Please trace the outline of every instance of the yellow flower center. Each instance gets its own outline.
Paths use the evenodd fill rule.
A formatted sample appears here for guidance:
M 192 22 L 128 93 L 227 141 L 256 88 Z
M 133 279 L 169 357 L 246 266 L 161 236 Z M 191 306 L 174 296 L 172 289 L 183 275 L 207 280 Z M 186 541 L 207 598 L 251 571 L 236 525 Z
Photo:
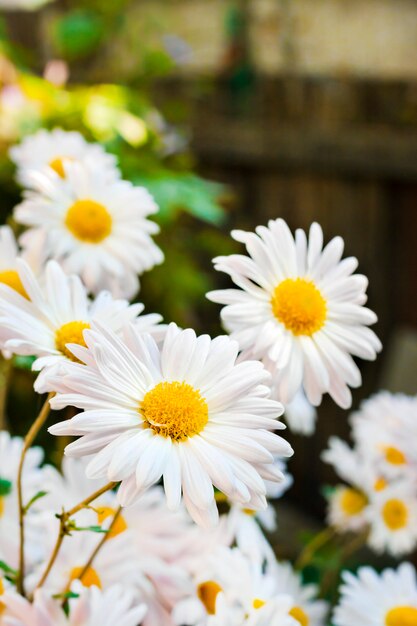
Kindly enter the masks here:
M 309 622 L 309 618 L 305 612 L 302 608 L 298 606 L 295 606 L 290 610 L 289 615 L 291 616 L 300 623 L 301 626 L 308 626 Z
M 111 530 L 107 534 L 107 538 L 112 538 L 124 532 L 127 528 L 127 524 L 123 516 L 119 514 Z M 116 513 L 116 511 L 110 507 L 102 507 L 96 510 L 97 514 L 98 524 L 102 525 L 104 521 L 110 517 L 113 518 Z
M 3 580 L 4 579 L 0 578 L 0 597 L 4 592 L 5 590 Z M 0 602 L 0 618 L 4 611 L 5 607 L 4 603 Z
M 83 335 L 83 330 L 91 328 L 88 323 L 81 321 L 72 321 L 74 322 L 69 322 L 60 327 L 55 333 L 55 341 L 56 349 L 69 359 L 75 362 L 80 362 L 70 351 L 66 346 L 70 343 L 74 343 L 86 347 L 86 344 Z
M 223 591 L 222 587 L 214 581 L 207 581 L 198 585 L 197 589 L 197 593 L 198 597 L 202 603 L 205 607 L 208 614 L 210 615 L 214 615 L 216 610 L 216 602 L 218 594 Z
M 374 490 L 377 492 L 384 490 L 387 486 L 387 481 L 383 478 L 381 477 L 377 479 L 374 484 Z
M 253 601 L 253 608 L 255 609 L 259 609 L 266 605 L 265 601 L 259 598 L 255 598 Z
M 161 382 L 146 394 L 140 405 L 140 411 L 145 422 L 145 426 L 151 428 L 156 434 L 171 438 L 177 441 L 182 441 L 202 431 L 208 421 L 208 407 L 205 400 L 196 389 L 184 382 Z
M 386 626 L 417 626 L 417 608 L 409 606 L 401 606 L 392 609 L 386 614 L 385 621 Z
M 298 278 L 296 279 L 287 279 L 281 282 L 274 290 L 271 300 L 272 309 L 275 316 L 284 326 L 296 336 L 303 335 L 311 336 L 321 328 L 325 324 L 327 309 L 326 302 L 322 295 L 313 282 L 305 279 Z
M 247 515 L 251 517 L 255 516 L 256 515 L 256 511 L 252 509 L 248 508 L 243 508 L 242 511 Z
M 27 299 L 29 299 L 28 295 L 22 283 L 19 275 L 16 270 L 4 270 L 0 272 L 0 283 L 4 284 L 8 286 L 17 292 L 22 296 Z
M 86 587 L 96 586 L 101 589 L 102 587 L 101 581 L 99 576 L 96 571 L 91 567 L 88 568 L 84 574 L 80 576 L 84 568 L 82 567 L 74 567 L 71 572 L 70 577 L 70 581 L 77 580 L 81 580 L 82 584 Z
M 70 161 L 74 160 L 70 157 L 56 157 L 49 162 L 49 167 L 55 171 L 61 178 L 65 178 L 64 162 L 66 161 Z
M 387 462 L 393 465 L 404 465 L 406 462 L 406 458 L 402 451 L 394 447 L 389 446 L 385 448 L 385 458 Z
M 355 489 L 351 488 L 344 489 L 340 500 L 340 504 L 342 509 L 345 514 L 349 516 L 353 516 L 357 515 L 363 511 L 367 504 L 367 499 L 365 495 L 361 492 Z
M 103 205 L 90 199 L 78 200 L 68 209 L 65 220 L 65 224 L 69 231 L 79 240 L 87 243 L 98 244 L 111 234 L 112 226 L 112 217 Z
M 407 525 L 408 519 L 408 510 L 405 504 L 401 500 L 395 499 L 391 499 L 385 503 L 382 511 L 382 515 L 385 523 L 389 529 L 395 531 L 399 530 L 403 528 Z
M 5 506 L 4 502 L 4 498 L 2 497 L 0 497 L 0 518 L 1 518 L 4 512 Z

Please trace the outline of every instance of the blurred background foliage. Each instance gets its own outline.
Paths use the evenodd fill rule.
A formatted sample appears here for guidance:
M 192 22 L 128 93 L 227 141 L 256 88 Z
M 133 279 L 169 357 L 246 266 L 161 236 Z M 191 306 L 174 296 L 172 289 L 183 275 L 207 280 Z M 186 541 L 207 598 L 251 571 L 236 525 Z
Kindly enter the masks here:
M 147 309 L 161 312 L 165 320 L 200 327 L 199 316 L 206 291 L 211 288 L 211 258 L 221 252 L 230 252 L 232 244 L 217 228 L 225 219 L 225 209 L 230 199 L 228 191 L 223 185 L 203 179 L 194 172 L 195 163 L 189 148 L 188 125 L 189 110 L 173 97 L 164 99 L 164 111 L 153 105 L 151 90 L 154 80 L 168 75 L 176 67 L 183 43 L 172 36 L 168 42 L 162 37 L 161 24 L 152 16 L 148 19 L 135 17 L 135 4 L 129 0 L 114 0 L 107 2 L 96 0 L 78 0 L 54 3 L 35 13 L 4 14 L 0 22 L 0 175 L 3 221 L 7 220 L 21 193 L 13 183 L 13 169 L 8 157 L 8 147 L 40 128 L 60 128 L 79 131 L 90 141 L 98 141 L 118 158 L 123 177 L 136 184 L 146 186 L 158 203 L 160 211 L 156 218 L 161 227 L 158 243 L 164 251 L 167 262 L 143 278 L 143 287 L 138 297 L 146 303 Z

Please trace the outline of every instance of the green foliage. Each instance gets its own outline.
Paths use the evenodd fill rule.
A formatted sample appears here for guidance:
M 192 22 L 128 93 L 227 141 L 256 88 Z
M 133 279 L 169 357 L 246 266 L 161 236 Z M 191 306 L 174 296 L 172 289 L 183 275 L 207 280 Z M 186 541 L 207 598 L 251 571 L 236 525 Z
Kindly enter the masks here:
M 44 491 L 39 491 L 31 498 L 24 508 L 24 513 L 26 514 L 35 502 L 42 498 L 46 496 L 48 492 Z
M 53 27 L 53 41 L 57 51 L 60 56 L 68 60 L 75 60 L 84 58 L 96 50 L 105 34 L 105 27 L 100 15 L 92 11 L 84 10 L 76 10 L 57 19 Z
M 11 492 L 12 488 L 12 483 L 8 480 L 0 478 L 0 497 L 8 496 Z

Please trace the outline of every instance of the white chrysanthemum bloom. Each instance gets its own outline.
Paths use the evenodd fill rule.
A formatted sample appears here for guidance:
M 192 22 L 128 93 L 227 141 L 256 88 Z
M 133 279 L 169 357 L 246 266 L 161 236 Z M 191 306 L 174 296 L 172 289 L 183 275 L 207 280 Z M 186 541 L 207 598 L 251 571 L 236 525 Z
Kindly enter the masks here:
M 263 568 L 244 556 L 238 548 L 232 549 L 218 546 L 205 560 L 200 561 L 200 567 L 194 578 L 194 590 L 191 596 L 178 603 L 173 612 L 173 617 L 176 625 L 197 626 L 211 626 L 217 622 L 218 613 L 223 610 L 229 613 L 229 624 L 259 626 L 268 626 L 272 624 L 279 626 L 304 626 L 307 622 L 301 622 L 302 615 L 295 605 L 295 599 L 284 589 L 280 589 L 276 583 L 287 582 L 279 579 L 274 575 L 264 574 Z M 303 594 L 304 606 L 310 597 L 309 590 Z M 303 593 L 296 587 L 299 596 Z M 312 621 L 313 626 L 319 623 Z M 313 604 L 309 602 L 310 609 Z
M 31 135 L 25 137 L 19 145 L 13 146 L 10 150 L 10 157 L 17 167 L 17 179 L 22 186 L 30 188 L 34 185 L 33 173 L 43 173 L 47 167 L 54 176 L 64 179 L 66 175 L 64 164 L 76 162 L 81 163 L 88 161 L 93 162 L 97 168 L 103 170 L 110 181 L 120 177 L 120 173 L 117 167 L 117 161 L 115 156 L 106 152 L 100 144 L 87 142 L 80 133 L 73 131 L 67 131 L 57 128 L 50 131 L 42 129 Z
M 334 613 L 332 623 L 338 626 L 417 626 L 417 583 L 415 570 L 409 563 L 403 563 L 396 569 L 386 569 L 380 574 L 370 567 L 363 567 L 359 569 L 357 575 L 347 572 L 343 573 L 343 583 L 340 589 L 341 597 Z
M 94 293 L 107 288 L 116 297 L 132 298 L 139 289 L 139 275 L 163 261 L 163 254 L 150 237 L 159 231 L 157 224 L 146 218 L 158 211 L 158 207 L 146 189 L 121 180 L 108 181 L 106 170 L 89 161 L 85 163 L 64 163 L 65 181 L 50 171 L 31 173 L 35 191 L 26 192 L 26 198 L 15 210 L 15 219 L 30 228 L 19 238 L 25 252 L 42 247 L 45 259 L 54 259 L 61 263 L 66 272 L 79 275 L 89 290 Z
M 268 370 L 273 364 L 273 385 L 275 394 L 284 404 L 291 401 L 302 387 L 310 403 L 315 406 L 320 405 L 323 393 L 329 393 L 340 407 L 347 408 L 351 405 L 351 393 L 349 387 L 358 387 L 361 383 L 361 375 L 351 355 L 373 360 L 381 347 L 380 341 L 368 326 L 376 322 L 376 314 L 363 306 L 366 301 L 367 278 L 361 275 L 352 275 L 358 265 L 355 258 L 341 259 L 343 251 L 343 240 L 336 236 L 323 250 L 323 235 L 321 227 L 315 223 L 311 226 L 308 243 L 305 231 L 298 229 L 294 238 L 283 219 L 269 220 L 268 227 L 258 226 L 255 233 L 232 231 L 233 238 L 245 244 L 249 256 L 233 255 L 214 259 L 215 269 L 228 273 L 239 288 L 214 291 L 206 295 L 211 300 L 225 305 L 221 314 L 225 327 L 249 358 L 263 359 Z
M 370 533 L 368 539 L 368 545 L 378 553 L 386 551 L 396 557 L 413 552 L 417 545 L 417 496 L 415 492 L 415 488 L 406 483 L 400 481 L 395 484 L 391 484 L 384 489 L 375 493 L 370 499 L 370 504 L 367 510 L 367 515 L 370 525 Z
M 132 320 L 140 332 L 150 332 L 159 339 L 165 332 L 166 326 L 158 326 L 161 316 L 154 314 L 139 316 L 145 306 L 139 303 L 131 305 L 125 300 L 116 300 L 107 292 L 102 292 L 91 302 L 78 276 L 67 276 L 55 261 L 49 261 L 45 269 L 45 273 L 40 282 L 26 263 L 20 259 L 17 263 L 18 274 L 26 293 L 25 297 L 6 286 L 0 284 L 0 337 L 3 349 L 21 355 L 32 355 L 38 357 L 33 365 L 33 369 L 40 372 L 34 388 L 39 392 L 53 391 L 49 378 L 57 372 L 57 368 L 75 360 L 74 355 L 66 345 L 71 344 L 85 345 L 83 332 L 95 322 L 100 322 L 117 333 L 121 333 L 123 326 Z
M 182 331 L 174 324 L 170 324 L 161 349 L 150 335 L 138 333 L 133 324 L 126 326 L 124 340 L 104 327 L 83 331 L 87 347 L 72 346 L 73 354 L 81 363 L 68 363 L 65 376 L 56 381 L 57 396 L 51 401 L 52 408 L 75 406 L 85 411 L 70 419 L 53 426 L 49 431 L 56 435 L 81 435 L 80 439 L 66 447 L 66 454 L 73 456 L 95 455 L 87 469 L 88 476 L 94 478 L 106 476 L 108 480 L 122 481 L 117 497 L 123 506 L 131 504 L 162 477 L 169 509 L 177 509 L 181 501 L 181 490 L 187 510 L 196 522 L 204 525 L 217 523 L 218 515 L 213 488 L 213 484 L 231 499 L 255 509 L 266 508 L 266 488 L 263 479 L 282 480 L 282 473 L 273 466 L 274 456 L 290 456 L 293 450 L 285 440 L 270 431 L 285 427 L 275 419 L 282 411 L 282 405 L 270 399 L 269 375 L 258 361 L 236 364 L 238 345 L 227 337 L 218 337 L 212 341 L 208 335 L 197 337 L 192 329 Z
M 329 499 L 328 516 L 329 525 L 341 532 L 352 531 L 360 531 L 368 526 L 367 510 L 369 502 L 365 493 L 361 490 L 355 487 L 342 485 L 338 485 L 334 490 Z
M 384 391 L 379 393 L 362 403 L 360 409 L 352 415 L 351 420 L 353 431 L 353 435 L 358 451 L 365 457 L 389 479 L 406 477 L 412 480 L 417 484 L 417 452 L 415 444 L 417 437 L 417 397 L 391 393 Z
M 304 585 L 299 574 L 297 574 L 289 562 L 275 562 L 267 566 L 267 574 L 275 580 L 277 592 L 291 596 L 294 603 L 290 611 L 290 615 L 302 626 L 324 626 L 327 613 L 329 609 L 327 602 L 317 599 L 318 589 L 316 585 L 312 584 Z
M 16 484 L 19 464 L 23 446 L 23 440 L 18 437 L 11 437 L 8 432 L 0 431 L 0 559 L 13 568 L 18 567 L 19 535 L 18 502 Z M 37 447 L 28 449 L 25 459 L 23 470 L 22 482 L 24 502 L 26 503 L 43 488 L 43 471 L 39 466 L 43 459 L 43 451 Z M 26 564 L 30 566 L 39 556 L 36 528 L 32 524 L 33 517 L 31 508 L 26 516 L 26 533 L 27 539 Z
M 69 615 L 65 613 L 62 607 L 62 600 L 52 598 L 42 589 L 36 592 L 33 603 L 14 593 L 5 593 L 4 600 L 6 611 L 4 617 L 5 626 L 121 626 L 139 626 L 146 612 L 146 606 L 138 603 L 130 590 L 117 584 L 103 591 L 96 587 L 84 589 L 80 586 L 75 587 L 80 596 L 69 601 L 70 606 Z

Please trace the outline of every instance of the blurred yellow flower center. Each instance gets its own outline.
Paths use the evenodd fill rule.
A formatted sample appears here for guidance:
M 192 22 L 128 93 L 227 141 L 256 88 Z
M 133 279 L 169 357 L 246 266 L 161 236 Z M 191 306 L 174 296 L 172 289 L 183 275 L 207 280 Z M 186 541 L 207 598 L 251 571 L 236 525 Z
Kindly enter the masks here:
M 395 499 L 391 499 L 386 502 L 383 508 L 382 513 L 383 518 L 388 528 L 394 531 L 399 530 L 403 528 L 407 525 L 408 519 L 408 510 L 405 504 L 401 500 Z
M 299 622 L 301 626 L 308 626 L 309 622 L 309 618 L 305 612 L 301 607 L 295 606 L 289 611 L 289 615 Z
M 355 489 L 351 488 L 346 488 L 343 492 L 340 500 L 340 504 L 343 511 L 346 515 L 350 516 L 354 516 L 359 514 L 366 507 L 367 503 L 367 499 L 365 495 L 361 492 Z
M 251 517 L 255 516 L 256 515 L 256 511 L 252 509 L 247 508 L 243 508 L 242 511 L 247 515 Z
M 0 497 L 0 518 L 1 518 L 4 512 L 5 507 L 4 502 L 4 498 L 2 497 Z
M 83 335 L 83 330 L 91 328 L 88 323 L 81 321 L 72 321 L 74 322 L 69 322 L 60 327 L 55 333 L 55 341 L 56 349 L 69 359 L 75 362 L 80 362 L 70 351 L 66 346 L 70 343 L 72 343 L 87 347 Z
M 56 157 L 49 162 L 49 167 L 55 171 L 61 178 L 65 178 L 64 162 L 67 161 L 72 161 L 73 159 L 69 157 Z
M 374 484 L 374 490 L 378 492 L 384 490 L 387 486 L 387 481 L 383 478 L 381 477 L 377 479 Z
M 161 382 L 147 393 L 140 404 L 140 411 L 147 427 L 151 428 L 156 434 L 171 438 L 177 441 L 182 441 L 202 431 L 208 421 L 208 407 L 206 402 L 199 392 L 190 385 L 184 382 Z
M 266 605 L 265 601 L 259 598 L 255 598 L 253 601 L 253 608 L 255 609 L 259 609 Z
M 417 626 L 417 608 L 409 606 L 401 606 L 392 609 L 386 614 L 385 621 L 386 626 Z
M 205 607 L 208 614 L 210 615 L 214 615 L 216 610 L 216 602 L 218 594 L 223 591 L 221 586 L 214 581 L 207 581 L 198 585 L 197 589 L 197 593 L 198 597 Z
M 385 458 L 388 463 L 394 465 L 402 465 L 406 463 L 406 458 L 404 454 L 398 449 L 394 447 L 389 446 L 385 448 Z
M 325 322 L 327 310 L 326 302 L 322 295 L 313 282 L 300 278 L 295 279 L 287 279 L 281 282 L 274 290 L 271 301 L 272 309 L 275 316 L 287 329 L 297 336 L 302 335 L 306 335 L 310 336 L 322 328 Z
M 0 272 L 0 283 L 4 284 L 8 286 L 14 290 L 27 299 L 29 298 L 18 273 L 16 270 L 4 270 Z
M 122 533 L 127 529 L 127 525 L 125 520 L 123 516 L 119 514 L 117 518 L 115 523 L 112 528 L 107 534 L 107 538 L 112 538 Z M 113 518 L 117 511 L 110 507 L 102 507 L 96 510 L 97 514 L 98 522 L 101 526 L 105 520 L 109 518 Z
M 4 592 L 4 584 L 2 578 L 0 578 L 0 594 L 1 596 Z
M 101 589 L 102 587 L 101 581 L 99 576 L 96 571 L 91 567 L 87 568 L 86 572 L 81 576 L 84 568 L 82 567 L 74 567 L 70 574 L 70 581 L 77 580 L 81 580 L 82 584 L 86 587 L 96 586 Z
M 65 220 L 65 224 L 71 233 L 78 239 L 84 242 L 95 244 L 99 243 L 110 235 L 112 228 L 112 217 L 103 205 L 90 199 L 78 200 L 68 209 Z

